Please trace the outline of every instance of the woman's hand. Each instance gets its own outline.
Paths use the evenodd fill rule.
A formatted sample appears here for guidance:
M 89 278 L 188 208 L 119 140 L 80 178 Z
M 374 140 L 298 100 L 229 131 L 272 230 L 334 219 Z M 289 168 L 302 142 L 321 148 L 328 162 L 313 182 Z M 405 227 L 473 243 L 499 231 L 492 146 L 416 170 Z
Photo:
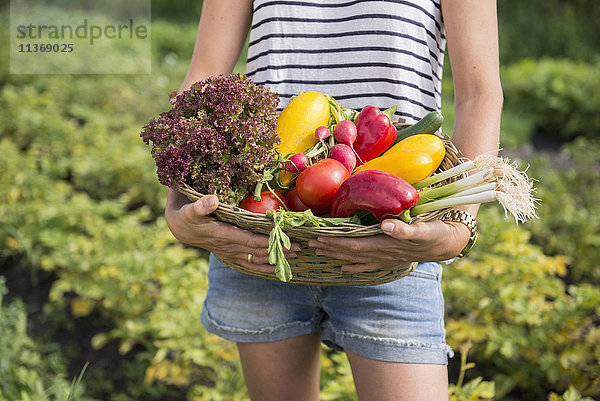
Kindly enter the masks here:
M 450 259 L 458 255 L 466 245 L 470 237 L 470 231 L 464 224 L 446 221 L 436 221 L 407 224 L 399 220 L 389 219 L 383 221 L 381 226 L 384 234 L 370 237 L 355 238 L 343 237 L 320 237 L 309 242 L 309 246 L 316 247 L 316 254 L 348 261 L 348 264 L 342 266 L 342 271 L 353 272 L 360 272 L 376 270 L 382 267 L 394 267 L 406 262 L 425 261 L 441 261 Z
M 235 263 L 252 270 L 264 272 L 274 272 L 275 267 L 268 264 L 268 236 L 253 233 L 239 228 L 233 225 L 221 222 L 208 215 L 216 209 L 218 204 L 217 196 L 212 195 L 206 196 L 192 203 L 188 203 L 187 199 L 182 195 L 170 189 L 165 212 L 166 222 L 174 236 L 183 243 L 204 249 L 213 253 L 220 261 Z M 301 248 L 296 244 L 292 244 L 291 250 L 285 252 L 288 259 L 295 257 L 295 253 Z M 253 256 L 249 262 L 249 255 Z

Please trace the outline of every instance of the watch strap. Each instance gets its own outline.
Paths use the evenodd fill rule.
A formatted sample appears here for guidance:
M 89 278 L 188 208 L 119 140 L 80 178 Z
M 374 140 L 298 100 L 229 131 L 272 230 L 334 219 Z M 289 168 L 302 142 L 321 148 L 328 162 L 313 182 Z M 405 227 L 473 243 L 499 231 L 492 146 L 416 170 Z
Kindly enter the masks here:
M 478 237 L 477 225 L 475 217 L 471 214 L 465 211 L 452 209 L 442 216 L 439 220 L 446 221 L 457 222 L 461 223 L 465 225 L 470 229 L 471 235 L 468 242 L 465 247 L 456 257 L 461 258 L 463 257 L 472 249 L 476 242 Z

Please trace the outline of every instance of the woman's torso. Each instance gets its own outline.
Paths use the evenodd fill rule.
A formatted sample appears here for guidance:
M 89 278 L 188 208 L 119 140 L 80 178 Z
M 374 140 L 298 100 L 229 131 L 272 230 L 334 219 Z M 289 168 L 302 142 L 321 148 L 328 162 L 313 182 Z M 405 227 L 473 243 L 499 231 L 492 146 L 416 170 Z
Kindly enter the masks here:
M 445 37 L 439 0 L 339 0 L 287 1 L 255 0 L 251 34 L 250 34 L 246 74 L 257 83 L 267 85 L 281 96 L 280 110 L 288 103 L 291 96 L 307 90 L 316 90 L 333 96 L 345 106 L 359 110 L 368 103 L 383 109 L 395 105 L 399 107 L 396 116 L 413 123 L 429 112 L 441 109 L 441 83 L 445 44 Z

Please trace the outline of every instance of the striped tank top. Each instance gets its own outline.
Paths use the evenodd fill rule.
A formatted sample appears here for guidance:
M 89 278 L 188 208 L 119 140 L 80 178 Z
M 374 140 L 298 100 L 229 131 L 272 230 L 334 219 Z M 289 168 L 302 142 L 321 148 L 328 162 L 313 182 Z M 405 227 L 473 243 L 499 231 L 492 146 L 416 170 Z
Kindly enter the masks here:
M 359 110 L 368 104 L 384 109 L 396 105 L 398 109 L 396 116 L 413 123 L 432 110 L 441 110 L 441 80 L 446 41 L 439 0 L 313 0 L 309 1 L 287 0 L 255 0 L 252 24 L 249 41 L 246 75 L 257 83 L 269 87 L 281 96 L 280 111 L 292 97 L 302 91 L 314 90 L 332 95 L 344 106 Z

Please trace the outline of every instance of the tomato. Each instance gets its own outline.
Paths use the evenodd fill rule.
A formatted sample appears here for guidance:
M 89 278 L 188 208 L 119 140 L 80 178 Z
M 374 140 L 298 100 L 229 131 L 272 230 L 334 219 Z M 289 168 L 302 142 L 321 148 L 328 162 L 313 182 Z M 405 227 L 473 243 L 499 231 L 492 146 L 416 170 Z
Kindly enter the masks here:
M 261 191 L 261 202 L 255 200 L 253 195 L 248 196 L 240 203 L 239 207 L 248 211 L 261 214 L 265 214 L 269 210 L 277 210 L 282 207 L 283 208 L 287 208 L 287 203 L 284 196 L 279 193 L 277 197 L 272 194 L 269 190 Z
M 297 211 L 301 212 L 307 210 L 308 208 L 301 200 L 298 195 L 297 187 L 296 187 L 286 192 L 285 197 L 286 201 L 289 206 L 289 210 L 293 211 Z
M 337 190 L 344 181 L 351 176 L 345 166 L 337 160 L 326 158 L 311 166 L 310 166 L 299 175 L 296 181 L 296 186 L 298 191 L 298 195 L 301 201 L 312 210 L 314 214 L 321 215 L 326 214 L 329 210 L 334 197 Z

